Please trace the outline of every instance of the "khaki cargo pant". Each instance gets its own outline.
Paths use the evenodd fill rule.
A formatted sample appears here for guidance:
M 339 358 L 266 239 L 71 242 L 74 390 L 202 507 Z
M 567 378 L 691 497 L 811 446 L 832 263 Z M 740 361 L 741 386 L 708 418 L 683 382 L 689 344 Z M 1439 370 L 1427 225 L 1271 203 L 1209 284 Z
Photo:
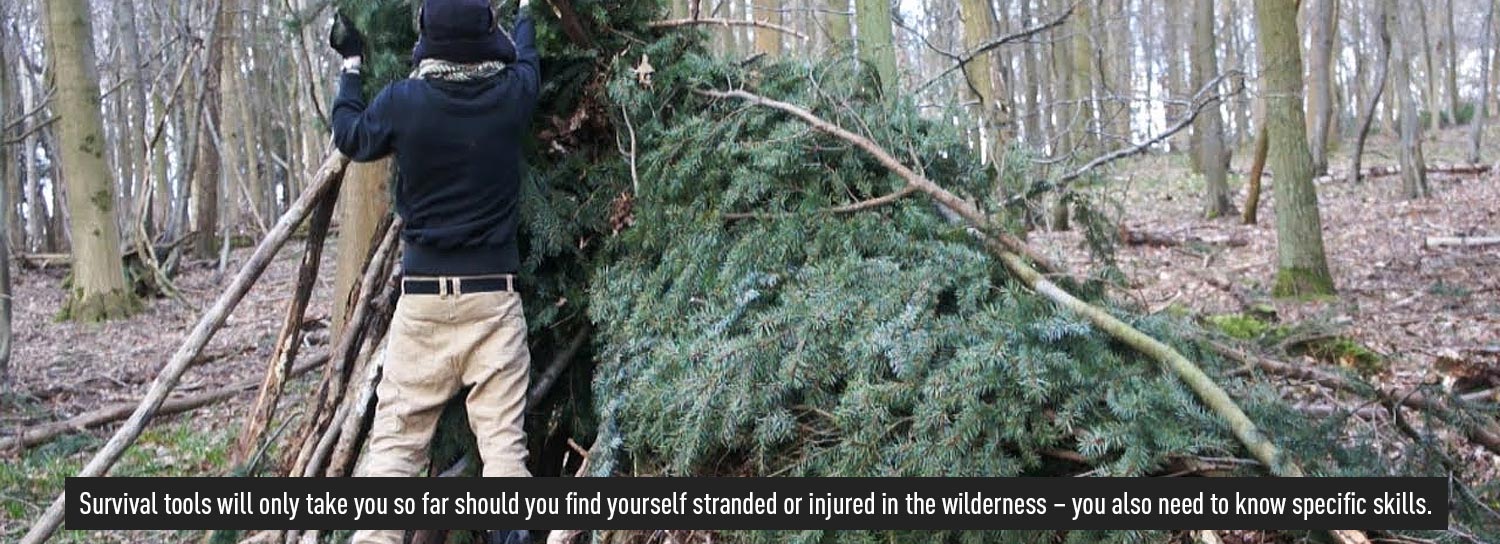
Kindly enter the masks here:
M 464 387 L 471 387 L 466 399 L 469 423 L 477 439 L 485 477 L 530 476 L 526 466 L 527 450 L 523 424 L 530 365 L 520 294 L 512 292 L 462 293 L 459 281 L 459 292 L 434 295 L 403 294 L 398 302 L 389 331 L 383 374 L 377 389 L 377 406 L 369 442 L 355 475 L 364 477 L 419 476 L 428 465 L 430 444 L 439 417 L 446 403 Z M 357 544 L 400 544 L 402 531 L 358 531 L 351 541 Z

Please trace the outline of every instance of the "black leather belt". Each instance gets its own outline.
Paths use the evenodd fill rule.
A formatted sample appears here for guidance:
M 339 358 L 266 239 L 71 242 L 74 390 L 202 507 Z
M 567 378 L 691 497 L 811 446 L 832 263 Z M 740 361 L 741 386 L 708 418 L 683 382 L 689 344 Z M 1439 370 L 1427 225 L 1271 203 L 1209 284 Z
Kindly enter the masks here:
M 429 295 L 495 292 L 518 292 L 519 286 L 514 276 L 496 276 L 467 278 L 461 277 L 426 278 L 417 279 L 411 278 L 403 280 L 403 293 L 408 294 Z

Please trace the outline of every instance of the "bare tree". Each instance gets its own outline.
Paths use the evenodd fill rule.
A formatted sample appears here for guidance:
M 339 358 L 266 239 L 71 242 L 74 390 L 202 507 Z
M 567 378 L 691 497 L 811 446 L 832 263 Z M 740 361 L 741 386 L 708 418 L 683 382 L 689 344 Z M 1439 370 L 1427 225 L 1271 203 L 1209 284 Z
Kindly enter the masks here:
M 1483 35 L 1480 60 L 1481 74 L 1479 82 L 1479 95 L 1474 108 L 1474 115 L 1470 125 L 1470 135 L 1467 159 L 1469 163 L 1479 163 L 1481 159 L 1481 141 L 1488 111 L 1488 106 L 1491 91 L 1489 83 L 1491 76 L 1491 66 L 1490 57 L 1495 56 L 1492 47 L 1494 33 L 1493 26 L 1495 11 L 1495 0 L 1487 0 L 1486 13 L 1481 31 Z
M 1407 10 L 1402 10 L 1398 0 L 1386 0 L 1387 27 L 1398 29 L 1397 35 L 1391 40 L 1393 68 L 1391 82 L 1396 99 L 1400 102 L 1400 148 L 1399 159 L 1403 184 L 1403 194 L 1408 198 L 1425 198 L 1428 192 L 1422 146 L 1420 114 L 1411 90 L 1409 43 L 1405 38 L 1412 26 Z
M 1221 113 L 1219 107 L 1210 107 L 1199 113 L 1195 121 L 1194 128 L 1199 140 L 1198 149 L 1206 183 L 1204 198 L 1204 216 L 1210 219 L 1236 215 L 1236 211 L 1230 199 L 1227 181 L 1228 152 L 1224 144 Z M 1216 14 L 1213 0 L 1194 0 L 1193 20 L 1194 44 L 1191 67 L 1194 87 L 1201 88 L 1218 77 L 1217 50 L 1214 35 Z
M 1327 156 L 1330 123 L 1333 115 L 1332 64 L 1335 34 L 1335 10 L 1338 0 L 1309 0 L 1308 25 L 1310 44 L 1308 75 L 1308 137 L 1315 175 L 1326 172 L 1328 164 Z

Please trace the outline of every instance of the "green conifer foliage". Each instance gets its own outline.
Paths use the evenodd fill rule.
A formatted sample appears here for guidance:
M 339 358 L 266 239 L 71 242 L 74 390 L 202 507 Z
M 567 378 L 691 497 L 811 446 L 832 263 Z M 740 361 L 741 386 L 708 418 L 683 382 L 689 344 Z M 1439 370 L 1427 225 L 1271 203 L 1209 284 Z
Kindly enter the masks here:
M 694 89 L 742 88 L 803 106 L 890 149 L 942 186 L 979 203 L 993 202 L 997 182 L 1013 188 L 1032 185 L 1025 168 L 1010 168 L 995 180 L 949 125 L 924 119 L 909 98 L 882 99 L 852 58 L 767 62 L 717 58 L 704 49 L 701 30 L 647 30 L 664 8 L 655 1 L 573 0 L 594 41 L 589 48 L 570 42 L 549 10 L 537 10 L 545 80 L 523 192 L 523 273 L 534 363 L 539 371 L 587 321 L 596 331 L 548 402 L 529 417 L 534 437 L 560 421 L 580 443 L 592 443 L 592 475 L 1025 476 L 1157 474 L 1183 456 L 1248 457 L 1228 429 L 1167 371 L 1013 281 L 961 225 L 954 225 L 920 195 L 859 213 L 831 214 L 823 210 L 892 193 L 904 185 L 868 155 L 773 110 L 701 97 Z M 1178 335 L 1193 326 L 1169 316 L 1141 316 L 1106 301 L 1097 285 L 1068 286 L 1204 365 L 1311 475 L 1385 474 L 1394 468 L 1362 443 L 1338 444 L 1346 419 L 1309 423 L 1261 379 L 1227 377 L 1227 365 Z M 747 534 L 747 540 L 773 542 L 909 542 L 1164 541 L 1155 533 L 890 533 L 813 531 Z M 1413 448 L 1402 460 L 1404 474 L 1439 474 L 1425 448 Z M 1088 467 L 1046 453 L 1081 453 Z M 348 3 L 382 13 L 385 1 Z M 407 56 L 411 45 L 392 40 L 389 47 Z

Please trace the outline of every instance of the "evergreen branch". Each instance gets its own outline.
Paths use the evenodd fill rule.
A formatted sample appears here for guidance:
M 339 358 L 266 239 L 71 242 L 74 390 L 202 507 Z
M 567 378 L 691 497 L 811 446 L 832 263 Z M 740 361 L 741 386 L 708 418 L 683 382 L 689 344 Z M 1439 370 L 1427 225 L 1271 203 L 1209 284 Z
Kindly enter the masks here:
M 807 35 L 792 28 L 760 20 L 742 20 L 715 18 L 702 18 L 698 19 L 676 19 L 662 20 L 650 22 L 647 26 L 654 29 L 670 28 L 697 25 L 745 26 L 769 29 L 791 35 L 805 41 L 809 39 Z
M 916 186 L 908 185 L 899 190 L 882 196 L 846 205 L 818 210 L 812 213 L 831 215 L 853 213 L 871 209 L 895 202 L 917 191 Z M 724 220 L 730 222 L 749 219 L 775 219 L 793 217 L 802 214 L 792 213 L 755 213 L 730 213 L 723 216 Z
M 791 114 L 816 129 L 849 142 L 873 156 L 883 165 L 907 181 L 915 190 L 923 192 L 943 206 L 953 211 L 975 226 L 989 228 L 992 222 L 973 204 L 944 189 L 907 167 L 871 140 L 822 119 L 803 108 L 757 95 L 741 90 L 726 91 L 696 90 L 698 94 L 709 97 L 725 99 L 729 98 L 742 100 L 755 105 L 765 106 Z M 990 236 L 1010 251 L 1026 256 L 1040 268 L 1049 273 L 1060 273 L 1062 269 L 1009 233 L 995 230 Z
M 1103 309 L 1077 298 L 1052 282 L 1024 261 L 1018 253 L 1032 253 L 1025 244 L 1012 238 L 1015 248 L 1004 240 L 984 234 L 985 246 L 999 258 L 1008 270 L 1035 292 L 1044 296 L 1065 308 L 1088 319 L 1096 327 L 1167 367 L 1181 380 L 1216 414 L 1226 422 L 1238 440 L 1276 475 L 1299 478 L 1305 475 L 1298 463 L 1287 456 L 1244 412 L 1228 393 L 1198 366 L 1172 347 L 1136 329 Z M 1007 236 L 974 206 L 912 171 L 875 143 L 820 118 L 803 108 L 740 90 L 724 91 L 698 90 L 699 94 L 712 97 L 738 99 L 791 114 L 819 130 L 848 141 L 872 155 L 879 162 L 942 205 L 951 209 L 981 233 L 994 233 L 998 236 Z M 1346 544 L 1362 544 L 1370 542 L 1362 531 L 1331 531 L 1335 541 Z

